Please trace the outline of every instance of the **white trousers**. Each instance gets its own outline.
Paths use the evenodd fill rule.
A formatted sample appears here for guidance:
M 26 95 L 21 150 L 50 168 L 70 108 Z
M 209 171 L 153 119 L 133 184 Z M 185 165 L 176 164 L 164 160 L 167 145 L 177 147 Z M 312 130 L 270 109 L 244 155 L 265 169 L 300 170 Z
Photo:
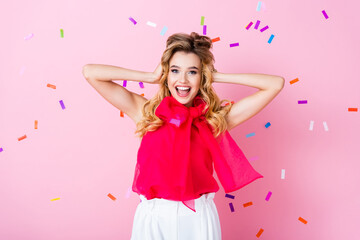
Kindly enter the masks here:
M 180 201 L 175 201 L 157 198 L 147 200 L 144 195 L 139 195 L 141 200 L 136 209 L 133 224 L 131 240 L 221 240 L 221 228 L 218 213 L 214 201 L 215 192 L 211 193 L 203 194 L 202 196 L 195 200 L 195 206 L 196 212 L 191 210 Z

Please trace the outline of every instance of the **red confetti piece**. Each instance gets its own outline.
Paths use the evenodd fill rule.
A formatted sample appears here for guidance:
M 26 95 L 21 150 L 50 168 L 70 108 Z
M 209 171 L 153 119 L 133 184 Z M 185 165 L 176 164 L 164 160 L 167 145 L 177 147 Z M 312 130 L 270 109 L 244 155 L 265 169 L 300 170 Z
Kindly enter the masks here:
M 56 89 L 56 86 L 51 84 L 47 84 L 47 87 L 51 88 Z
M 28 137 L 25 135 L 23 136 L 19 138 L 18 137 L 18 141 L 20 141 Z
M 123 117 L 124 117 L 124 113 L 120 110 L 120 116 Z
M 304 223 L 305 224 L 307 224 L 307 221 L 301 217 L 300 216 L 298 220 Z
M 215 42 L 220 41 L 220 37 L 219 37 L 212 39 L 212 42 Z
M 300 80 L 297 78 L 295 79 L 290 81 L 290 85 L 291 84 L 298 82 Z
M 358 110 L 358 108 L 348 108 L 348 111 L 351 112 L 357 112 Z
M 113 195 L 109 193 L 107 196 L 113 200 L 115 201 L 116 199 Z
M 247 207 L 253 205 L 253 203 L 251 202 L 249 202 L 242 205 L 245 207 Z
M 256 235 L 258 238 L 260 237 L 264 230 L 263 231 L 262 227 Z

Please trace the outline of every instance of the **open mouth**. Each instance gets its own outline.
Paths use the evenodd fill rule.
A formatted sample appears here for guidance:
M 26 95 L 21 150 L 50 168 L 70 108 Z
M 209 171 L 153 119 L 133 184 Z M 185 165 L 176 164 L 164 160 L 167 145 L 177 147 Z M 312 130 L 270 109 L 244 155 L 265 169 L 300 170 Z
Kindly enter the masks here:
M 184 87 L 175 87 L 177 92 L 179 96 L 184 97 L 186 97 L 190 91 L 191 89 L 192 88 Z

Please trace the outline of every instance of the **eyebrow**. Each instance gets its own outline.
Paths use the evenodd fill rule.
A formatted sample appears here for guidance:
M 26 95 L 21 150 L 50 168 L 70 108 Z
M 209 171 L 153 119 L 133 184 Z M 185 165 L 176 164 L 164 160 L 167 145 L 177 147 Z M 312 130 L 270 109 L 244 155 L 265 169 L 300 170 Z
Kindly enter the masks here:
M 199 70 L 197 67 L 193 66 L 188 68 L 189 69 L 195 69 Z M 178 66 L 174 65 L 170 66 L 172 67 L 181 68 Z

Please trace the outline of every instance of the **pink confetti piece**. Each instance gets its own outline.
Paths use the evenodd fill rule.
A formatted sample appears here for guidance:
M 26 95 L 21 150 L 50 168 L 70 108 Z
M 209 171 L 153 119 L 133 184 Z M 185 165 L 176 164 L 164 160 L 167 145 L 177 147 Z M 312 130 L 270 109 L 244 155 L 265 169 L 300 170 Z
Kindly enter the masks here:
M 328 19 L 328 16 L 326 12 L 325 11 L 324 9 L 322 12 L 325 18 Z
M 268 29 L 270 27 L 266 26 L 259 31 L 262 32 Z
M 175 119 L 173 118 L 168 122 L 171 123 L 177 126 L 178 128 L 180 125 L 180 120 L 179 119 Z
M 144 88 L 143 82 L 139 82 L 140 88 Z
M 230 44 L 230 48 L 231 47 L 239 46 L 239 43 L 234 43 Z
M 29 34 L 28 36 L 24 37 L 24 40 L 28 40 L 32 38 L 34 35 L 33 33 Z
M 134 25 L 138 23 L 131 17 L 129 17 L 129 20 L 133 22 Z
M 250 22 L 247 26 L 246 28 L 248 31 L 251 26 L 252 26 L 253 22 Z
M 127 191 L 126 196 L 126 198 L 129 198 L 130 197 L 131 189 L 133 187 L 130 186 Z
M 254 28 L 254 29 L 258 29 L 260 22 L 261 21 L 257 20 L 256 24 Z
M 269 191 L 267 195 L 265 200 L 268 201 L 269 201 L 270 198 L 272 194 L 273 193 Z
M 260 157 L 256 156 L 251 158 L 248 160 L 253 161 L 260 159 L 258 158 Z

